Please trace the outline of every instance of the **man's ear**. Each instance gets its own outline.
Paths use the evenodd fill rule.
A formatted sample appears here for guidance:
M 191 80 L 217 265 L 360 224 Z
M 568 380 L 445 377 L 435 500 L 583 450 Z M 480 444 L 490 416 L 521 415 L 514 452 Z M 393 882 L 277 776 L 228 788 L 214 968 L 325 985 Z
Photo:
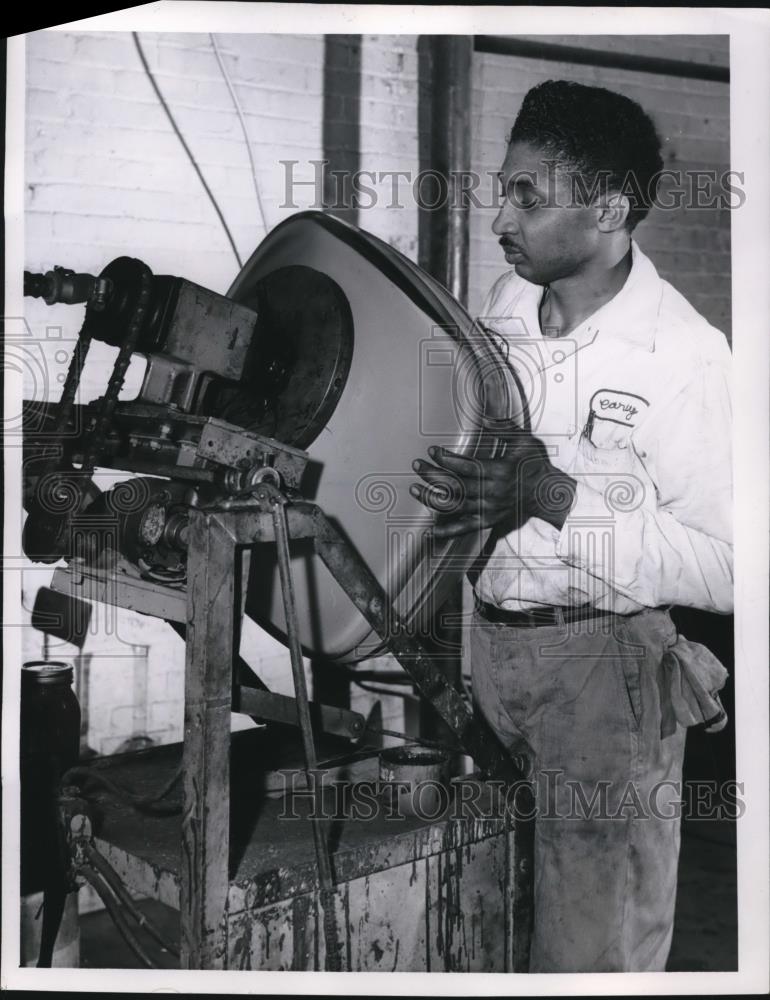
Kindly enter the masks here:
M 610 193 L 597 207 L 597 227 L 602 232 L 613 232 L 624 228 L 630 209 L 630 203 L 628 197 L 621 193 Z

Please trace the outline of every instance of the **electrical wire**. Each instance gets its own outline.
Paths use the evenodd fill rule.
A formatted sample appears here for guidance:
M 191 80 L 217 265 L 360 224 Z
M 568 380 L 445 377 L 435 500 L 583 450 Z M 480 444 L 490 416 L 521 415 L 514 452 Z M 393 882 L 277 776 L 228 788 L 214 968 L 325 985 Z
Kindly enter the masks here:
M 266 234 L 269 230 L 260 191 L 255 163 L 244 115 L 238 98 L 223 60 L 215 35 L 211 32 L 209 36 L 223 79 L 227 86 L 241 126 L 247 150 L 261 222 Z
M 137 32 L 132 32 L 133 40 L 144 69 L 157 97 L 163 108 L 172 127 L 210 200 L 226 234 L 240 269 L 243 264 L 232 235 L 220 208 L 197 163 L 193 154 L 183 136 L 149 66 Z
M 364 691 L 381 695 L 385 697 L 399 697 L 405 700 L 420 701 L 419 697 L 412 692 L 393 690 L 386 688 L 381 688 L 370 684 L 364 681 L 356 681 L 357 685 Z
M 97 849 L 89 843 L 84 850 L 91 865 L 104 880 L 119 901 L 139 925 L 147 931 L 163 949 L 175 957 L 180 958 L 180 950 L 170 943 L 155 926 L 152 921 L 141 912 L 118 875 L 109 863 Z
M 421 737 L 410 736 L 400 732 L 382 728 L 368 727 L 365 732 L 392 737 L 404 740 L 409 744 L 414 744 L 434 749 L 451 750 L 456 749 L 444 742 Z
M 356 749 L 350 753 L 326 759 L 317 763 L 318 768 L 325 770 L 378 756 L 385 748 L 380 745 L 360 744 Z M 419 737 L 410 737 L 405 734 L 390 730 L 370 727 L 366 731 L 373 735 L 381 735 L 393 737 L 404 740 L 403 747 L 423 746 L 427 749 L 445 751 L 451 753 L 458 748 L 446 743 Z
M 319 770 L 328 770 L 359 761 L 378 757 L 383 748 L 381 747 L 366 746 L 349 753 L 319 761 L 317 766 Z
M 371 651 L 349 660 L 342 664 L 343 667 L 355 664 L 360 663 L 386 653 L 388 648 L 388 639 L 380 641 Z M 324 657 L 324 662 L 332 664 L 344 659 L 350 655 L 353 651 L 361 646 L 362 642 L 374 632 L 373 627 L 362 640 L 342 652 Z
M 348 664 L 352 665 L 365 662 L 381 655 L 387 655 L 389 644 L 387 640 L 383 640 L 368 653 L 363 654 L 359 656 L 346 661 Z M 338 654 L 334 659 L 339 659 L 346 654 Z

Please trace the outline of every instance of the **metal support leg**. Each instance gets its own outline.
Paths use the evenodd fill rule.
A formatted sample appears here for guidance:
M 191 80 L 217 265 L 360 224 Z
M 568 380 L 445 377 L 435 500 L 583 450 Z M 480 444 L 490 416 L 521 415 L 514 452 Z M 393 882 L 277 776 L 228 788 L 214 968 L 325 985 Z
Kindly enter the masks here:
M 522 754 L 509 755 L 483 720 L 474 718 L 470 709 L 436 666 L 430 653 L 422 643 L 407 634 L 403 623 L 394 611 L 384 590 L 370 569 L 319 508 L 315 508 L 314 538 L 316 551 L 332 574 L 379 637 L 387 641 L 390 650 L 411 677 L 421 694 L 433 707 L 475 762 L 488 777 L 514 782 L 527 779 L 530 764 Z
M 293 581 L 291 573 L 288 526 L 284 503 L 276 503 L 273 509 L 273 520 L 281 584 L 287 627 L 298 719 L 302 737 L 306 766 L 306 774 L 309 785 L 315 789 L 315 807 L 322 806 L 322 794 L 313 782 L 317 764 L 298 626 Z M 335 916 L 335 893 L 329 854 L 327 825 L 323 820 L 321 809 L 315 810 L 310 819 L 319 873 L 320 898 L 323 911 L 323 925 L 326 948 L 326 970 L 331 971 L 341 971 L 338 938 Z
M 235 539 L 216 513 L 191 512 L 188 560 L 185 714 L 181 880 L 181 966 L 187 969 L 224 969 L 226 962 L 227 940 L 226 907 L 229 884 L 229 820 L 230 798 L 229 771 L 230 730 L 235 624 Z

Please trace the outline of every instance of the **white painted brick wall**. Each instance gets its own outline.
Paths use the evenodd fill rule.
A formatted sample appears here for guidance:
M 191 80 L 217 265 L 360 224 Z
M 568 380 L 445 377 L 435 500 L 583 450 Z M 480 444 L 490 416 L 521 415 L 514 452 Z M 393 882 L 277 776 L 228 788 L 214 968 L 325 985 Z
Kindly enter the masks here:
M 473 128 L 473 169 L 482 173 L 497 171 L 504 156 L 506 138 L 527 89 L 547 79 L 566 79 L 616 90 L 639 102 L 652 117 L 664 141 L 664 166 L 681 169 L 713 168 L 722 171 L 729 168 L 729 87 L 716 82 L 681 79 L 646 73 L 484 54 L 474 59 Z M 730 336 L 730 212 L 683 209 L 671 212 L 655 208 L 635 233 L 639 243 L 665 278 L 671 282 L 713 323 Z M 555 36 L 548 41 L 591 46 L 676 59 L 691 59 L 723 65 L 728 63 L 726 38 L 604 38 Z M 506 266 L 490 228 L 496 209 L 472 210 L 471 227 L 470 308 L 478 311 L 490 285 Z
M 129 33 L 39 33 L 29 37 L 27 174 L 29 219 L 27 261 L 29 268 L 50 264 L 51 254 L 65 250 L 75 266 L 94 266 L 95 250 L 106 258 L 129 249 L 138 254 L 158 273 L 184 269 L 185 277 L 223 292 L 239 270 L 220 225 L 146 77 Z M 283 208 L 284 159 L 320 158 L 323 39 L 298 36 L 223 35 L 216 38 L 246 120 L 270 227 L 291 212 Z M 227 219 L 243 258 L 249 255 L 264 235 L 256 204 L 249 162 L 241 127 L 208 36 L 141 34 L 140 38 L 155 78 Z M 299 188 L 296 201 L 306 205 L 313 192 Z
M 384 240 L 414 261 L 418 258 L 417 236 L 418 216 L 411 184 L 407 181 L 397 182 L 398 197 L 393 197 L 393 178 L 380 176 L 389 172 L 406 171 L 415 177 L 419 170 L 417 118 L 417 38 L 413 36 L 366 36 L 362 48 L 361 112 L 361 170 L 374 172 L 377 182 L 366 182 L 376 191 L 377 201 L 371 208 L 362 208 L 359 214 L 359 225 Z

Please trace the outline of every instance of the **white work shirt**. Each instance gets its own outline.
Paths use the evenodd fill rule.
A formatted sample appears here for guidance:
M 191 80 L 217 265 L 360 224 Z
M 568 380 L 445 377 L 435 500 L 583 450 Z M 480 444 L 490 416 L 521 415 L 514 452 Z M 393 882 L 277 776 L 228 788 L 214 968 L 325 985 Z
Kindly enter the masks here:
M 574 501 L 561 531 L 537 517 L 498 540 L 474 587 L 482 601 L 510 610 L 585 604 L 622 614 L 674 604 L 727 613 L 733 609 L 730 354 L 724 335 L 709 324 L 658 272 L 632 240 L 632 266 L 627 282 L 615 296 L 566 337 L 542 336 L 538 315 L 543 289 L 508 271 L 494 284 L 479 316 L 480 323 L 499 337 L 507 357 L 523 383 L 529 406 L 532 432 L 547 445 L 553 464 L 578 481 Z

